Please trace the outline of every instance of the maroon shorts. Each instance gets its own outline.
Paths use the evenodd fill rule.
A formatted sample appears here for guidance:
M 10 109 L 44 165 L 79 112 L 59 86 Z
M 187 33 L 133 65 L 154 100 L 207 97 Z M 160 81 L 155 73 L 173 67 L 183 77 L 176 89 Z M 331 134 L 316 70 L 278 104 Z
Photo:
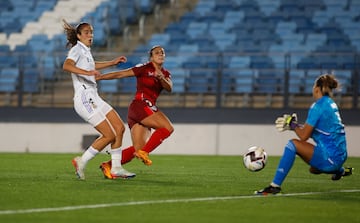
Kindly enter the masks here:
M 154 105 L 149 101 L 145 99 L 141 100 L 136 99 L 131 102 L 131 103 L 128 110 L 128 118 L 127 120 L 129 128 L 131 129 L 134 124 L 139 123 L 145 118 L 153 114 L 158 111 L 156 105 Z

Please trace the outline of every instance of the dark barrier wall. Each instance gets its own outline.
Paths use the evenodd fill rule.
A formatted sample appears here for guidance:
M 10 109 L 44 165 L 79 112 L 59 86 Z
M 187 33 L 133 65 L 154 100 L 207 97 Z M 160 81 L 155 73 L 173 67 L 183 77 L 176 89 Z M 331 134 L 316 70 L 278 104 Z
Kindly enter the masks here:
M 272 124 L 277 117 L 285 113 L 291 113 L 296 112 L 300 122 L 304 122 L 307 115 L 307 109 L 237 109 L 230 108 L 224 109 L 210 108 L 165 108 L 167 109 L 162 109 L 169 117 L 173 123 L 197 123 L 242 124 Z M 84 122 L 76 113 L 73 109 L 69 108 L 22 108 L 0 107 L 0 122 L 34 122 L 75 123 L 82 123 Z M 356 126 L 360 125 L 360 114 L 359 110 L 343 110 L 340 111 L 345 125 L 352 125 Z M 127 109 L 123 108 L 117 110 L 124 121 L 126 121 Z

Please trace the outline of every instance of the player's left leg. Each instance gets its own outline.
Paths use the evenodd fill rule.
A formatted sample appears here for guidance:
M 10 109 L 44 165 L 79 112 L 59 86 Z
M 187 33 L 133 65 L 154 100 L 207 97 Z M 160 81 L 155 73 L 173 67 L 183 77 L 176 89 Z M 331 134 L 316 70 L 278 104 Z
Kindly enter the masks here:
M 136 174 L 128 171 L 123 168 L 121 164 L 122 156 L 122 149 L 120 148 L 122 144 L 123 135 L 125 130 L 125 127 L 123 122 L 120 117 L 114 109 L 113 109 L 105 115 L 110 124 L 113 130 L 115 135 L 115 139 L 111 144 L 111 152 L 110 150 L 111 158 L 111 169 L 110 173 L 112 177 L 112 179 L 121 178 L 131 178 L 136 176 Z
M 148 154 L 158 147 L 163 141 L 164 140 L 170 136 L 174 129 L 170 121 L 166 116 L 165 114 L 160 111 L 157 111 L 157 112 L 143 119 L 141 122 L 144 126 L 155 129 L 154 133 L 150 136 L 149 140 L 146 143 L 142 148 L 143 149 L 135 151 L 135 156 L 143 161 L 145 165 L 151 165 L 152 161 L 149 159 Z

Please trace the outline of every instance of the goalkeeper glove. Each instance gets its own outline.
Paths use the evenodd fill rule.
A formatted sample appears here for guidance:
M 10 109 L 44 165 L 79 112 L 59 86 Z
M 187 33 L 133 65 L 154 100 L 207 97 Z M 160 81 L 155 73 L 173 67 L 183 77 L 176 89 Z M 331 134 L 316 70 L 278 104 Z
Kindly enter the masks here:
M 280 132 L 287 130 L 293 130 L 298 126 L 297 119 L 297 114 L 295 113 L 291 114 L 293 115 L 285 114 L 281 117 L 278 117 L 275 122 L 277 130 Z

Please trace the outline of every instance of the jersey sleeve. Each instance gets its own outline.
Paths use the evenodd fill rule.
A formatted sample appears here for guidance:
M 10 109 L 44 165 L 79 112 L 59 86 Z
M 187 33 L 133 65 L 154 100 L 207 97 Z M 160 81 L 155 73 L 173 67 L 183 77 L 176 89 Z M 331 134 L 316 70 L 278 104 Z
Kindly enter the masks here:
M 315 127 L 316 124 L 320 118 L 322 112 L 320 107 L 319 107 L 317 103 L 313 103 L 308 112 L 308 115 L 306 121 L 307 124 L 313 127 Z
M 75 62 L 77 62 L 79 60 L 80 56 L 80 54 L 76 47 L 72 47 L 69 51 L 67 57 L 67 59 L 70 59 L 74 61 Z
M 142 74 L 143 72 L 144 74 L 144 70 L 146 66 L 143 64 L 135 66 L 132 68 L 133 73 L 134 71 L 135 76 L 138 76 Z

